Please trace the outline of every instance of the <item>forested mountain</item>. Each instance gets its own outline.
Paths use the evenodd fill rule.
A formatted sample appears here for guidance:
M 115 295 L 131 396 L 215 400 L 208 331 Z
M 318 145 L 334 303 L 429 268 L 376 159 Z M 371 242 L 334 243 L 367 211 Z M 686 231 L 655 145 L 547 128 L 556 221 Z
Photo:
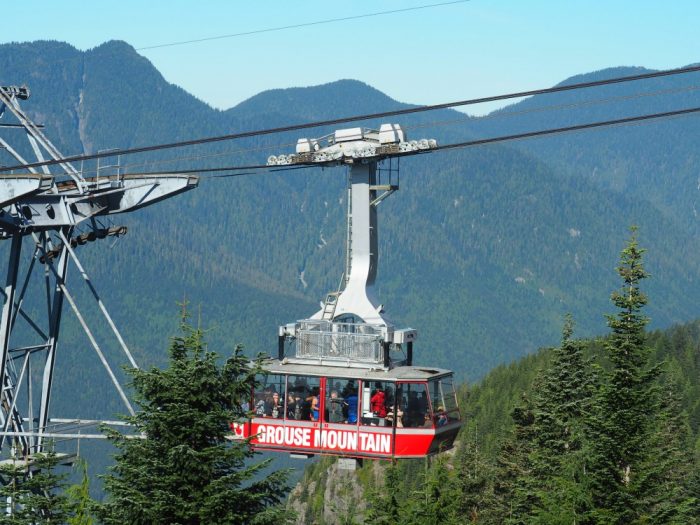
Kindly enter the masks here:
M 682 123 L 669 121 L 652 124 L 635 124 L 618 130 L 610 129 L 591 134 L 579 133 L 554 137 L 550 140 L 525 141 L 516 145 L 519 149 L 533 155 L 573 178 L 591 181 L 610 194 L 626 194 L 640 200 L 648 201 L 661 211 L 679 221 L 682 226 L 696 233 L 699 224 L 697 211 L 699 195 L 695 165 L 699 157 L 689 146 L 700 129 L 700 121 L 695 117 L 681 118 Z M 699 100 L 699 76 L 692 74 L 685 78 L 660 77 L 637 84 L 603 86 L 592 92 L 585 90 L 528 99 L 492 114 L 501 118 L 485 119 L 479 124 L 485 133 L 516 133 L 535 128 L 559 127 L 644 114 L 696 107 Z M 618 67 L 570 78 L 560 85 L 634 75 L 646 72 L 643 68 Z M 510 112 L 524 112 L 527 118 L 507 117 Z
M 612 280 L 609 270 L 630 224 L 639 224 L 641 241 L 649 250 L 653 326 L 660 327 L 697 317 L 696 297 L 700 292 L 700 252 L 694 215 L 688 211 L 697 191 L 693 171 L 698 155 L 691 143 L 697 120 L 692 118 L 521 143 L 421 156 L 401 161 L 401 190 L 380 206 L 379 294 L 393 320 L 420 329 L 416 361 L 452 368 L 461 379 L 477 379 L 493 367 L 558 341 L 564 312 L 576 315 L 582 336 L 603 332 L 606 299 Z M 88 244 L 79 253 L 141 363 L 162 363 L 168 335 L 176 331 L 177 302 L 186 298 L 211 330 L 209 339 L 220 352 L 242 341 L 251 353 L 274 350 L 278 325 L 312 314 L 326 291 L 335 289 L 343 269 L 345 172 L 310 169 L 280 174 L 203 179 L 198 189 L 143 211 L 113 219 L 129 227 L 129 234 L 113 246 L 105 242 Z M 266 91 L 227 111 L 217 111 L 165 80 L 148 61 L 123 42 L 110 42 L 84 53 L 58 41 L 0 45 L 0 83 L 29 85 L 33 95 L 23 106 L 66 155 L 146 145 L 341 116 L 407 107 L 359 81 L 343 80 L 322 86 Z M 698 103 L 698 92 L 687 88 L 699 75 L 687 75 L 643 83 L 529 99 L 485 118 L 470 118 L 451 109 L 399 118 L 411 138 L 434 137 L 443 143 L 583 120 Z M 293 133 L 121 158 L 122 169 L 128 172 L 260 164 L 271 154 L 291 152 L 299 134 Z M 58 387 L 90 400 L 96 391 L 82 389 L 97 363 L 68 313 L 69 327 L 62 334 Z M 568 81 L 617 76 L 628 70 L 612 69 Z M 86 296 L 77 295 L 91 319 L 97 320 Z M 665 92 L 639 99 L 637 92 L 664 88 Z M 629 98 L 604 104 L 590 102 L 612 96 Z M 118 405 L 90 408 L 106 416 Z M 530 111 L 533 104 L 558 106 L 546 111 Z M 112 389 L 105 381 L 94 388 L 106 395 Z M 332 129 L 313 129 L 307 134 L 318 137 Z M 56 401 L 56 411 L 67 411 L 67 404 Z
M 356 472 L 339 470 L 333 458 L 325 458 L 307 469 L 302 480 L 292 492 L 289 505 L 297 514 L 297 524 L 362 523 L 373 512 L 374 523 L 391 523 L 390 512 L 399 512 L 401 523 L 543 523 L 571 523 L 570 514 L 563 518 L 572 502 L 585 505 L 585 498 L 576 501 L 573 478 L 566 487 L 568 494 L 555 493 L 555 486 L 550 486 L 551 504 L 562 511 L 560 516 L 544 515 L 533 521 L 524 521 L 513 511 L 518 499 L 514 493 L 506 494 L 503 490 L 526 492 L 529 486 L 514 470 L 519 458 L 515 449 L 518 417 L 538 394 L 543 374 L 551 368 L 555 350 L 546 348 L 509 364 L 496 367 L 477 383 L 461 389 L 460 404 L 465 423 L 453 451 L 424 460 L 402 460 L 393 465 L 388 462 L 367 461 Z M 681 438 L 690 459 L 689 470 L 700 461 L 700 320 L 650 333 L 647 341 L 652 363 L 663 370 L 662 382 L 672 387 L 679 399 L 681 423 L 674 438 Z M 604 354 L 603 348 L 609 337 L 582 341 L 585 370 L 588 374 L 600 373 L 595 364 Z M 579 515 L 575 523 L 618 523 L 614 521 L 596 521 Z M 695 523 L 699 517 L 695 514 L 694 521 L 661 521 L 665 523 Z M 669 457 L 655 457 L 653 461 L 664 462 Z M 699 495 L 695 486 L 695 504 L 697 509 Z M 574 388 L 576 383 L 568 377 L 567 382 Z M 666 504 L 671 504 L 671 496 L 668 492 Z M 506 502 L 510 509 L 498 508 Z M 661 413 L 651 417 L 661 419 Z

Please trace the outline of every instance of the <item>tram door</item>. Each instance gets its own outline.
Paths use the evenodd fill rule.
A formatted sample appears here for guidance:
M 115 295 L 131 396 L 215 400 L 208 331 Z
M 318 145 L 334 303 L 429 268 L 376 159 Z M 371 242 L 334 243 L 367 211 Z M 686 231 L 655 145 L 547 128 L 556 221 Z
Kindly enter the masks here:
M 394 450 L 394 425 L 393 410 L 395 399 L 394 383 L 387 381 L 363 381 L 361 391 L 359 439 L 359 449 L 363 454 L 381 457 L 390 457 Z
M 285 446 L 314 450 L 320 448 L 320 442 L 319 437 L 321 424 L 322 404 L 323 400 L 322 393 L 322 379 L 314 376 L 296 375 L 288 375 L 285 408 Z
M 428 454 L 435 432 L 433 413 L 426 382 L 397 382 L 397 412 L 400 422 L 396 432 L 395 455 L 399 457 L 419 457 Z
M 360 450 L 359 421 L 359 395 L 360 381 L 354 379 L 327 377 L 322 379 L 323 403 L 322 411 L 323 415 L 319 439 L 322 450 L 351 456 L 357 454 Z

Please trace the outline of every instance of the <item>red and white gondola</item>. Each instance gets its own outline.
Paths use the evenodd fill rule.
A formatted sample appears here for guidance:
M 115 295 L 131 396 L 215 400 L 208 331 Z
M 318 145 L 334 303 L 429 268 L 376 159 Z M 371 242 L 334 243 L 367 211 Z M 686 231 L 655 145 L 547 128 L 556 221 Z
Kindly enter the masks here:
M 377 131 L 358 128 L 337 131 L 324 139 L 299 139 L 296 154 L 269 158 L 269 164 L 347 164 L 350 168 L 348 195 L 348 232 L 346 266 L 341 291 L 328 294 L 319 311 L 310 318 L 280 327 L 278 356 L 264 363 L 259 390 L 252 392 L 248 408 L 253 417 L 232 424 L 235 439 L 248 439 L 255 449 L 308 455 L 327 454 L 358 458 L 418 458 L 450 448 L 462 424 L 451 371 L 413 365 L 413 344 L 418 332 L 410 328 L 398 329 L 384 316 L 384 307 L 374 299 L 373 287 L 378 265 L 377 232 L 377 205 L 398 189 L 398 172 L 390 172 L 388 181 L 381 182 L 376 162 L 386 158 L 435 147 L 435 140 L 406 141 L 400 126 L 386 123 Z
M 250 438 L 254 449 L 307 454 L 330 454 L 354 457 L 377 458 L 412 458 L 421 457 L 450 448 L 461 426 L 461 420 L 451 374 L 448 370 L 402 366 L 386 371 L 296 364 L 271 361 L 264 366 L 268 374 L 260 378 L 261 388 L 253 394 L 251 409 L 254 415 L 249 421 L 235 424 L 234 429 L 239 438 Z

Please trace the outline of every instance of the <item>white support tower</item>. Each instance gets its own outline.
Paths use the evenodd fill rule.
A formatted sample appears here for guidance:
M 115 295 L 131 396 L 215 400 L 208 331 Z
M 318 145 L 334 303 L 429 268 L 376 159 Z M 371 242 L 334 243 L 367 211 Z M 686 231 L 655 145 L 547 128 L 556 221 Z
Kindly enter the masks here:
M 298 139 L 295 154 L 268 157 L 268 165 L 348 165 L 350 172 L 349 179 L 347 221 L 346 269 L 341 290 L 328 294 L 319 311 L 310 318 L 279 327 L 279 360 L 285 359 L 289 362 L 298 362 L 387 369 L 400 364 L 412 364 L 412 345 L 417 336 L 416 329 L 397 329 L 384 313 L 384 306 L 375 298 L 374 287 L 378 266 L 378 233 L 377 206 L 398 188 L 398 180 L 380 181 L 378 175 L 378 161 L 435 148 L 437 144 L 434 138 L 408 142 L 399 124 L 382 124 L 379 130 L 360 128 L 342 129 L 319 139 Z M 295 345 L 294 355 L 286 356 L 286 346 Z

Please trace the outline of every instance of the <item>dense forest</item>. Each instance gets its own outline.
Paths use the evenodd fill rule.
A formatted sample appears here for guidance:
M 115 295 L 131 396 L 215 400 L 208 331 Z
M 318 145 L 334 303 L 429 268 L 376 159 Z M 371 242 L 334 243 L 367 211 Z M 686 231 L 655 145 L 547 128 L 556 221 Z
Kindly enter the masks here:
M 617 312 L 607 316 L 610 334 L 596 339 L 575 339 L 573 318 L 564 320 L 561 344 L 490 372 L 484 380 L 461 391 L 461 405 L 466 421 L 454 450 L 427 459 L 380 463 L 368 462 L 356 474 L 338 471 L 332 459 L 325 459 L 310 467 L 288 503 L 299 514 L 299 523 L 383 523 L 584 524 L 699 523 L 700 511 L 700 321 L 648 333 L 643 309 L 648 301 L 642 287 L 648 275 L 643 266 L 641 251 L 634 236 L 623 252 L 617 270 L 622 282 L 611 297 Z M 328 498 L 329 494 L 345 499 L 343 506 Z
M 535 524 L 694 524 L 700 517 L 700 320 L 663 331 L 647 332 L 644 254 L 634 228 L 616 269 L 621 282 L 611 296 L 615 312 L 606 316 L 610 333 L 594 340 L 575 339 L 573 317 L 565 317 L 560 344 L 493 371 L 477 385 L 463 387 L 459 396 L 465 422 L 455 447 L 424 460 L 369 461 L 357 471 L 341 471 L 333 459 L 322 459 L 311 466 L 290 497 L 286 510 L 282 505 L 288 474 L 285 470 L 264 471 L 269 462 L 257 460 L 246 442 L 228 442 L 228 422 L 247 417 L 244 407 L 252 389 L 259 388 L 260 361 L 251 363 L 238 348 L 225 359 L 207 348 L 203 329 L 191 327 L 184 312 L 179 333 L 171 339 L 167 367 L 129 370 L 139 412 L 125 419 L 134 426 L 127 434 L 112 430 L 105 431 L 118 452 L 106 478 L 104 499 L 90 498 L 86 473 L 81 484 L 68 487 L 64 476 L 56 474 L 56 460 L 51 452 L 38 460 L 36 476 L 24 478 L 25 463 L 0 465 L 0 473 L 11 481 L 0 487 L 0 493 L 18 507 L 6 523 L 64 522 L 77 524 L 106 523 L 296 523 Z

